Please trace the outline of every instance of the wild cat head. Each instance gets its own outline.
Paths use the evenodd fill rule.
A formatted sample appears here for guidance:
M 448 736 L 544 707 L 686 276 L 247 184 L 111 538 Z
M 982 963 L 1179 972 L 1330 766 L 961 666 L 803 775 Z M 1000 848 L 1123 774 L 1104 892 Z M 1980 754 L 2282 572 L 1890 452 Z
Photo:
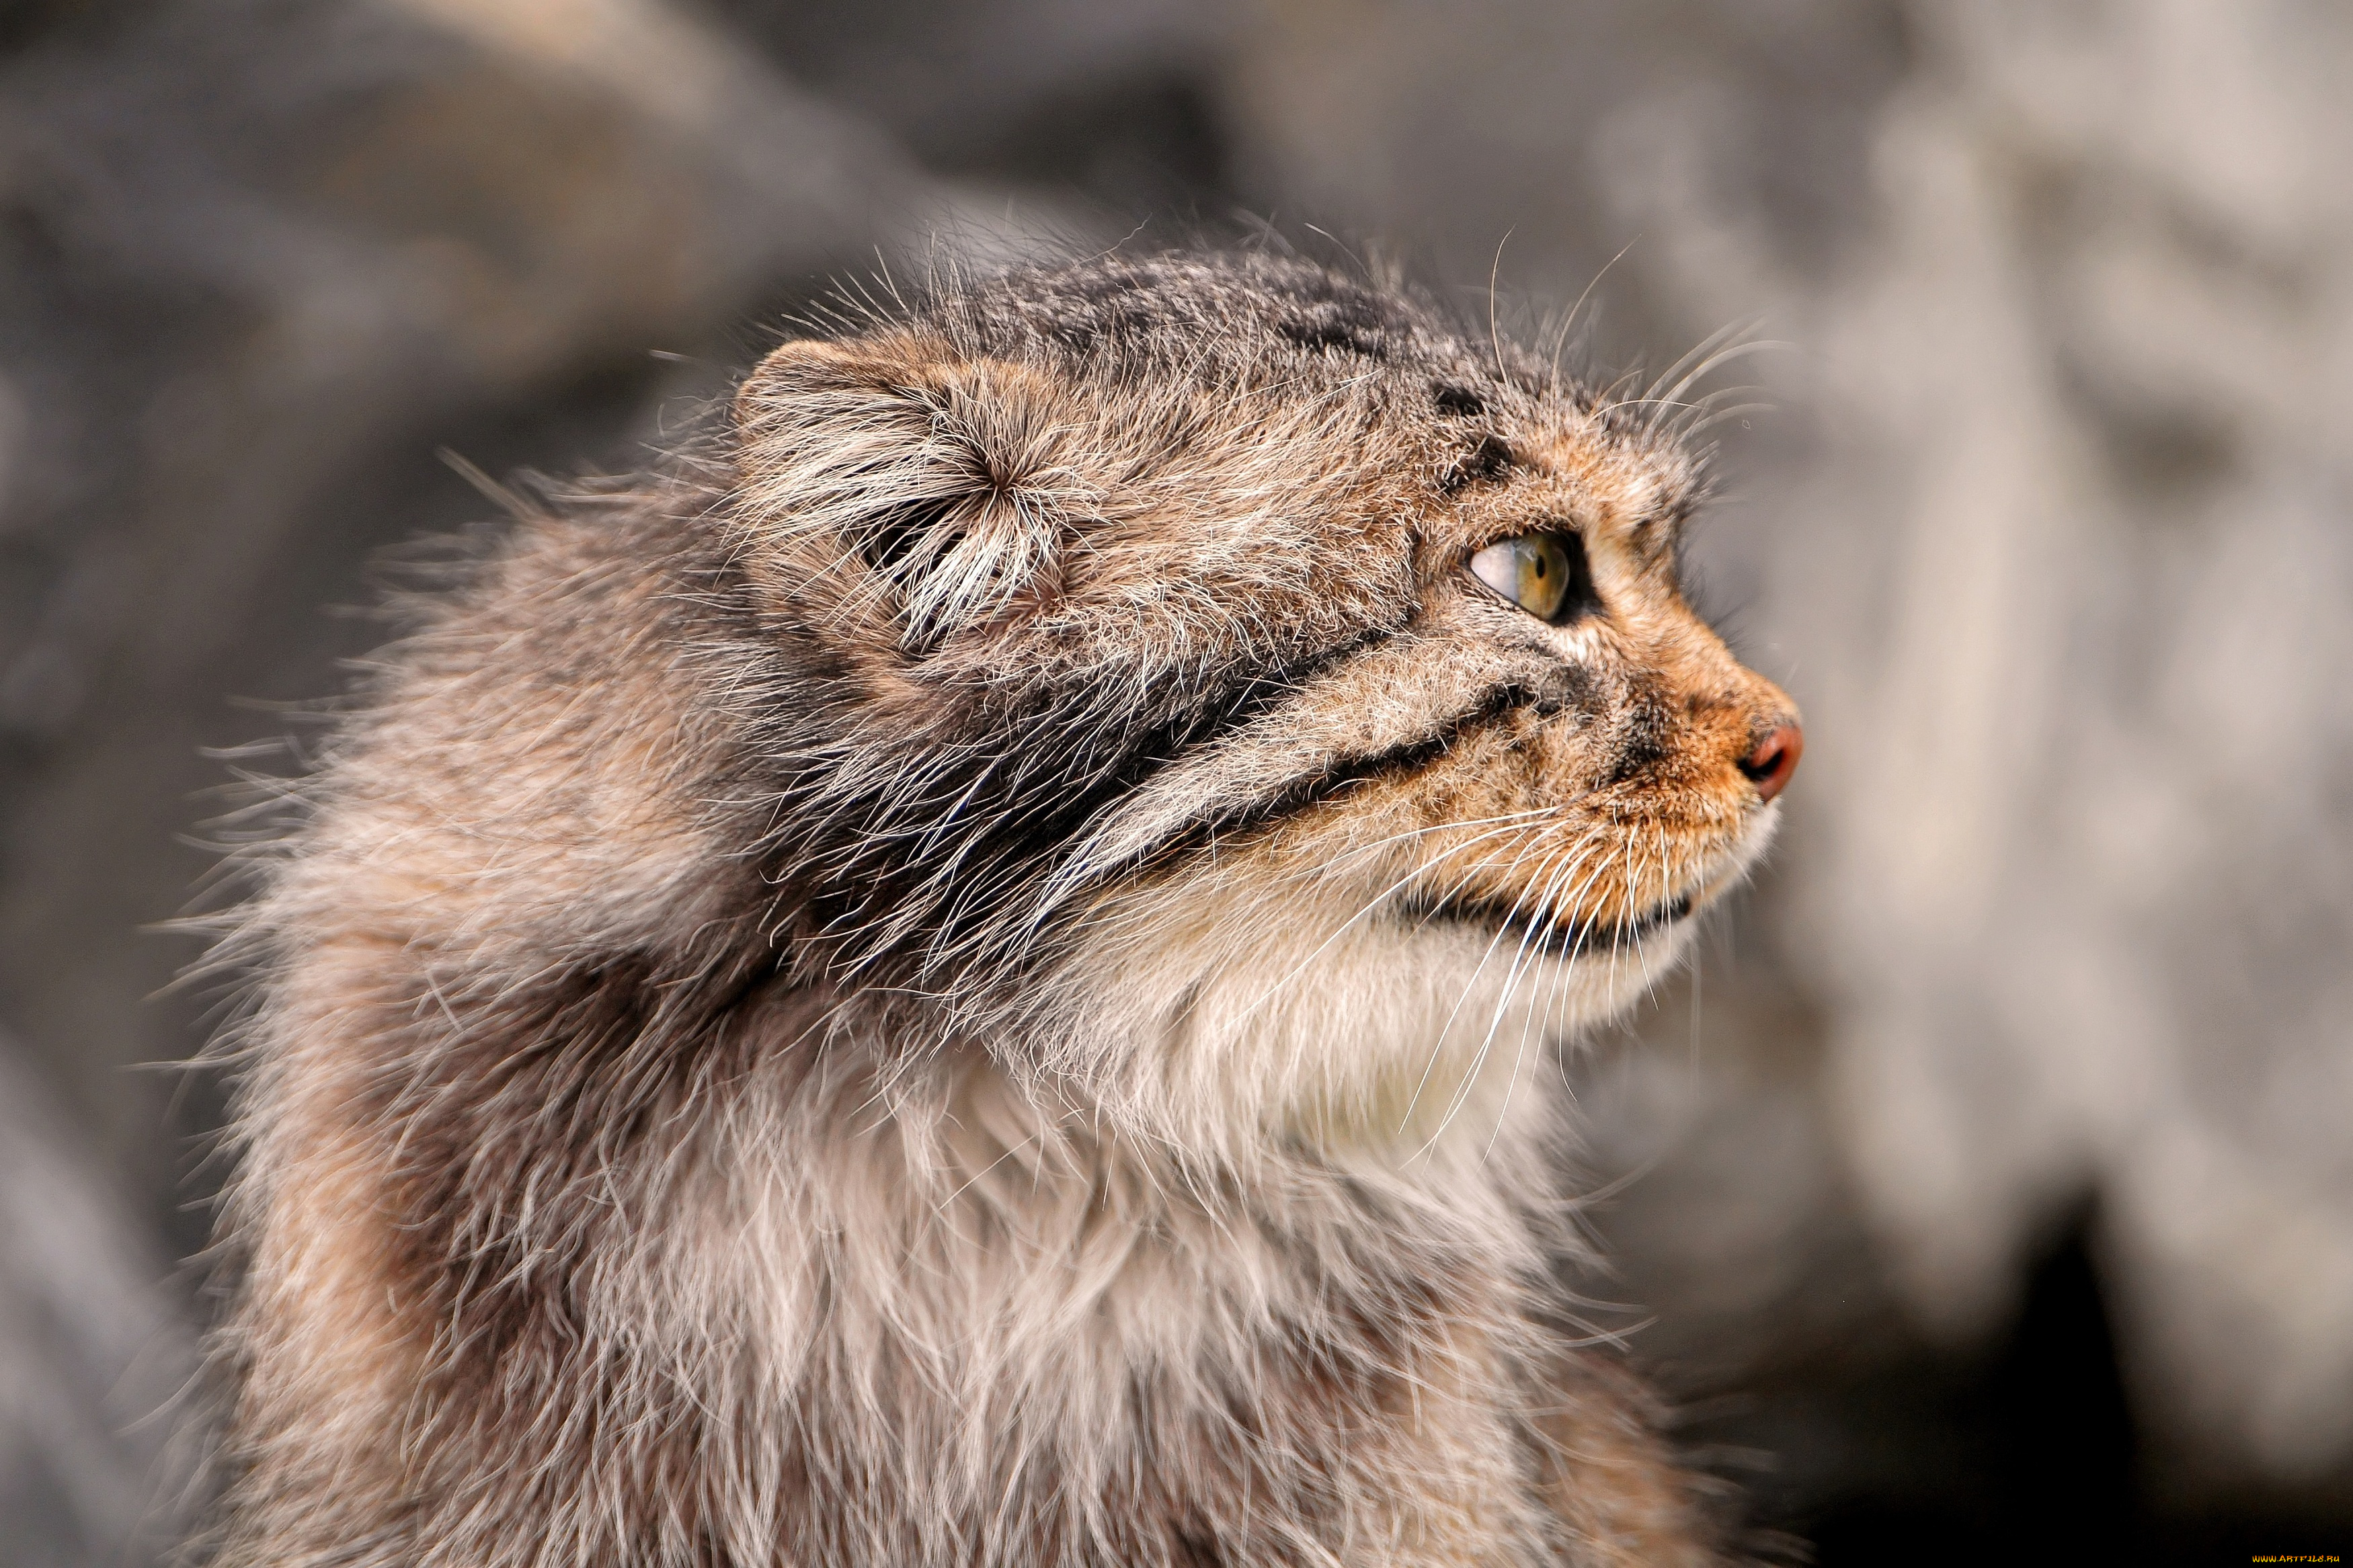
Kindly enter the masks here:
M 841 341 L 788 342 L 761 363 L 738 394 L 733 555 L 773 656 L 737 695 L 779 780 L 771 854 L 804 962 L 885 984 L 1012 1059 L 1187 1139 L 1240 1123 L 1427 1137 L 1467 1116 L 1484 1131 L 1544 1043 L 1614 1009 L 1675 955 L 1697 910 L 1740 875 L 1764 844 L 1800 744 L 1789 699 L 1736 661 L 1678 593 L 1674 546 L 1697 488 L 1694 463 L 1644 406 L 1611 404 L 1514 346 L 1464 334 L 1424 301 L 1294 260 L 1249 256 L 1120 260 L 1018 273 L 950 294 Z

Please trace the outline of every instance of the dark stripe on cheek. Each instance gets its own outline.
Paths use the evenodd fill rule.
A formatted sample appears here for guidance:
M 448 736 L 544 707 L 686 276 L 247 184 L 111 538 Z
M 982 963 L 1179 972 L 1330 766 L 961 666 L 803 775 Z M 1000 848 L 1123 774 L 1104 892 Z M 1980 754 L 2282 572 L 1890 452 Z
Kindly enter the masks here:
M 1559 713 L 1589 691 L 1590 683 L 1581 671 L 1563 666 L 1561 679 L 1536 684 L 1513 680 L 1493 687 L 1476 704 L 1435 724 L 1421 734 L 1377 752 L 1335 757 L 1315 774 L 1300 777 L 1254 802 L 1204 816 L 1166 839 L 1145 858 L 1146 861 L 1201 851 L 1218 838 L 1260 829 L 1305 812 L 1367 781 L 1409 774 L 1436 763 L 1469 734 L 1518 712 L 1531 711 L 1542 718 Z
M 1111 794 L 1130 792 L 1194 751 L 1261 719 L 1296 699 L 1303 687 L 1327 670 L 1388 639 L 1388 630 L 1364 632 L 1345 643 L 1252 673 L 1222 691 L 1195 699 L 1190 707 L 1137 732 L 1125 750 L 1126 761 L 1113 778 Z
M 1208 688 L 1173 683 L 1134 707 L 1115 710 L 1101 690 L 1074 693 L 1048 675 L 1029 692 L 1000 690 L 957 705 L 955 689 L 940 689 L 937 726 L 910 751 L 903 774 L 861 801 L 829 805 L 813 815 L 814 833 L 788 839 L 778 865 L 822 866 L 828 874 L 804 896 L 820 931 L 849 939 L 866 926 L 904 926 L 924 942 L 956 942 L 958 928 L 1050 871 L 1092 821 L 1170 765 L 1231 731 L 1280 709 L 1324 670 L 1387 638 L 1388 631 L 1375 628 L 1349 640 Z M 921 779 L 918 789 L 897 793 L 905 776 Z

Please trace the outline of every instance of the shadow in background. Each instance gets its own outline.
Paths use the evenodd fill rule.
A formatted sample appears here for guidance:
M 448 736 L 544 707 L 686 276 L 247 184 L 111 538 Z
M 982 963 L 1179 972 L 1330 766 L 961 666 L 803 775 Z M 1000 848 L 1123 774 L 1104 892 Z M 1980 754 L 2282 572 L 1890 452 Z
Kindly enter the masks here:
M 2284 1493 L 2194 1508 L 2167 1495 L 2135 1425 L 2095 1256 L 2096 1213 L 2088 1204 L 2071 1214 L 2035 1259 L 2017 1319 L 1991 1342 L 1960 1352 L 1917 1344 L 1866 1362 L 1810 1366 L 1724 1394 L 1684 1433 L 1702 1450 L 1729 1455 L 1756 1502 L 1759 1524 L 1808 1542 L 1820 1568 L 1857 1568 L 1896 1562 L 1928 1568 L 1990 1563 L 2199 1565 L 2247 1561 L 2253 1552 L 2344 1552 L 2341 1499 Z
M 2087 1215 L 2072 1224 L 2031 1271 L 2022 1311 L 2001 1342 L 1977 1356 L 1900 1362 L 1812 1394 L 1841 1413 L 1847 1442 L 1873 1450 L 1867 1486 L 1848 1485 L 1828 1499 L 1793 1500 L 1803 1511 L 1793 1521 L 1814 1542 L 1823 1567 L 1886 1563 L 2185 1561 L 2142 1504 L 2136 1478 L 2137 1445 L 2116 1359 L 2116 1348 L 2091 1255 Z

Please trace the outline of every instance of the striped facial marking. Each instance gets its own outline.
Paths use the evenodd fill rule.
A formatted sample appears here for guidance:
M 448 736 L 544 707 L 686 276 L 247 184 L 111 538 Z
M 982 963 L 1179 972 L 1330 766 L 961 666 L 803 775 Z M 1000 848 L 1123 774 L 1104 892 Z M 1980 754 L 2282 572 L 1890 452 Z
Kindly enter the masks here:
M 1016 1018 L 1064 1068 L 1096 1076 L 1149 1040 L 1172 1059 L 1287 1061 L 1312 1079 L 1350 1058 L 1347 1019 L 1379 1018 L 1398 1065 L 1424 1059 L 1461 1011 L 1538 1006 L 1526 1029 L 1564 1033 L 1622 1000 L 1626 974 L 1652 969 L 1763 847 L 1798 742 L 1789 700 L 1736 661 L 1678 593 L 1673 542 L 1697 482 L 1671 438 L 1500 344 L 1468 342 L 1405 296 L 1369 290 L 1347 333 L 1293 330 L 1352 286 L 1297 263 L 1251 261 L 1219 269 L 1138 267 L 1123 287 L 1064 298 L 1049 274 L 850 342 L 781 348 L 738 395 L 739 506 L 729 558 L 776 667 L 741 678 L 778 784 L 763 857 L 797 901 L 795 933 L 841 972 L 878 973 L 976 1026 Z

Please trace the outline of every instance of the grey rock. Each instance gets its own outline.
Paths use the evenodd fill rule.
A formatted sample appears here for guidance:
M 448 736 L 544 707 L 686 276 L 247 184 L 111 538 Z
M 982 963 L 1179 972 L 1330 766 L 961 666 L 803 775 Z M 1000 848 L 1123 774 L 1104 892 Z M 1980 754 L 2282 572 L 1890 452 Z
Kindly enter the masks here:
M 121 1196 L 71 1143 L 71 1129 L 27 1072 L 14 1040 L 0 1034 L 0 1560 L 14 1568 L 48 1568 L 153 1559 L 175 1542 L 193 1453 L 180 1428 L 181 1399 L 195 1365 L 186 1300 Z

